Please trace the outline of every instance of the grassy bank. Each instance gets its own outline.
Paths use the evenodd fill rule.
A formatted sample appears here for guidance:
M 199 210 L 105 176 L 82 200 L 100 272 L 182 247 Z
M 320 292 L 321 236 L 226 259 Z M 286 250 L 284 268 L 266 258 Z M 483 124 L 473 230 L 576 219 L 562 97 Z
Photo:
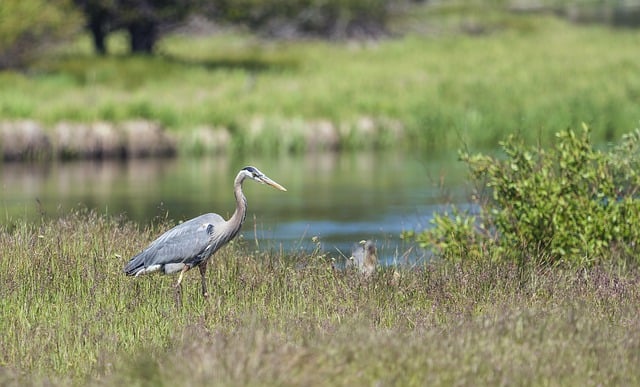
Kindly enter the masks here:
M 200 295 L 198 273 L 188 273 L 184 283 L 184 308 L 176 309 L 172 285 L 176 278 L 159 276 L 131 279 L 120 272 L 125 261 L 168 225 L 160 221 L 145 231 L 121 220 L 81 212 L 55 221 L 38 224 L 17 223 L 0 229 L 0 303 L 0 378 L 1 384 L 106 385 L 354 385 L 494 385 L 498 384 L 629 385 L 639 384 L 640 324 L 636 308 L 640 300 L 640 273 L 635 269 L 598 268 L 577 271 L 530 268 L 524 271 L 488 262 L 462 265 L 432 264 L 414 270 L 385 268 L 368 281 L 331 269 L 329 259 L 320 252 L 302 256 L 284 256 L 278 252 L 251 252 L 239 242 L 225 248 L 213 259 L 208 276 L 211 298 L 205 302 Z
M 324 133 L 337 138 L 341 147 L 356 148 L 409 144 L 429 149 L 442 147 L 459 148 L 463 142 L 472 146 L 492 147 L 508 133 L 520 132 L 529 141 L 552 141 L 552 134 L 560 128 L 577 127 L 583 121 L 593 128 L 595 142 L 612 140 L 636 127 L 640 118 L 638 64 L 635 54 L 640 38 L 636 31 L 591 25 L 576 26 L 549 16 L 529 15 L 499 18 L 500 28 L 476 35 L 408 33 L 401 37 L 369 43 L 265 42 L 248 36 L 224 31 L 210 36 L 171 35 L 162 41 L 156 57 L 132 57 L 121 55 L 122 37 L 114 36 L 109 43 L 115 55 L 103 58 L 92 55 L 87 37 L 48 56 L 24 73 L 0 72 L 0 119 L 32 118 L 50 127 L 61 121 L 92 122 L 98 120 L 118 122 L 141 118 L 158 121 L 181 137 L 184 150 L 202 149 L 201 138 L 191 136 L 198 127 L 225 128 L 232 137 L 231 149 L 304 151 L 312 134 Z

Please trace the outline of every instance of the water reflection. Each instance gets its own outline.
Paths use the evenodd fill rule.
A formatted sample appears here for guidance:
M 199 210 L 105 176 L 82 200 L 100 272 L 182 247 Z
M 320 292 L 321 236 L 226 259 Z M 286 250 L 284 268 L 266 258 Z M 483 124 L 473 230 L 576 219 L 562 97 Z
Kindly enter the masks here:
M 460 189 L 463 177 L 463 166 L 451 155 L 432 157 L 401 152 L 369 153 L 353 154 L 321 153 L 294 157 L 239 159 L 226 157 L 195 159 L 182 158 L 178 159 L 55 163 L 41 165 L 4 163 L 0 172 L 1 195 L 0 205 L 5 214 L 1 221 L 7 222 L 17 218 L 38 219 L 43 211 L 49 217 L 59 216 L 80 206 L 96 209 L 99 213 L 120 214 L 142 224 L 150 222 L 156 217 L 167 215 L 176 221 L 193 217 L 205 212 L 217 212 L 226 218 L 233 212 L 235 203 L 232 192 L 232 182 L 238 170 L 246 165 L 254 165 L 287 188 L 287 192 L 266 189 L 250 182 L 244 186 L 249 205 L 243 233 L 245 239 L 258 242 L 261 249 L 268 248 L 289 250 L 314 248 L 311 238 L 318 235 L 324 250 L 337 256 L 342 252 L 347 256 L 353 243 L 363 239 L 376 240 L 382 262 L 392 260 L 409 247 L 399 244 L 399 234 L 404 229 L 426 227 L 432 213 L 445 201 L 443 194 L 454 201 L 464 200 L 464 194 Z

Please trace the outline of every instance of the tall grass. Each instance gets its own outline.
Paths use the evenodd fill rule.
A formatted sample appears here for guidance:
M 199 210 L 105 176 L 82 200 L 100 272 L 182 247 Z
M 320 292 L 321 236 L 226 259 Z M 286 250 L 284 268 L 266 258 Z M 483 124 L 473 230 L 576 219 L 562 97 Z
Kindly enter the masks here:
M 178 310 L 174 301 L 174 277 L 152 276 L 134 279 L 122 275 L 123 263 L 169 224 L 161 221 L 143 231 L 123 220 L 80 211 L 61 219 L 34 224 L 18 221 L 0 229 L 0 330 L 0 380 L 3 384 L 104 385 L 356 385 L 384 384 L 407 385 L 475 385 L 516 384 L 588 385 L 611 384 L 633 385 L 640 383 L 640 321 L 636 310 L 640 300 L 640 274 L 635 268 L 597 268 L 586 271 L 554 271 L 532 267 L 523 272 L 512 266 L 480 262 L 458 265 L 433 262 L 417 269 L 383 268 L 370 280 L 331 268 L 330 259 L 320 250 L 306 255 L 287 256 L 275 251 L 249 252 L 240 239 L 213 257 L 208 275 L 211 298 L 205 301 L 200 295 L 198 273 L 188 273 L 183 284 L 184 307 Z
M 548 16 L 501 16 L 499 28 L 477 36 L 408 33 L 401 37 L 369 43 L 328 43 L 316 41 L 265 42 L 242 34 L 228 32 L 202 37 L 175 35 L 163 39 L 156 57 L 130 57 L 118 53 L 122 36 L 115 36 L 110 42 L 117 54 L 104 58 L 91 55 L 87 38 L 32 66 L 28 73 L 0 73 L 0 119 L 31 117 L 50 125 L 61 120 L 91 121 L 100 119 L 116 121 L 142 117 L 160 121 L 171 129 L 184 133 L 200 125 L 226 126 L 243 147 L 254 145 L 302 149 L 286 141 L 296 122 L 330 119 L 349 147 L 364 146 L 371 136 L 384 135 L 390 129 L 383 126 L 373 133 L 353 132 L 359 117 L 392 118 L 403 123 L 405 142 L 422 148 L 459 147 L 464 142 L 473 146 L 493 146 L 508 133 L 519 132 L 529 141 L 548 141 L 559 128 L 577 127 L 583 121 L 593 128 L 595 142 L 609 141 L 637 126 L 640 108 L 636 101 L 640 88 L 637 75 L 640 65 L 634 56 L 640 37 L 632 30 L 620 30 L 599 26 L 575 26 Z M 256 116 L 283 129 L 264 131 L 265 141 L 244 141 Z M 424 24 L 437 19 L 427 12 Z M 399 144 L 389 140 L 385 146 Z

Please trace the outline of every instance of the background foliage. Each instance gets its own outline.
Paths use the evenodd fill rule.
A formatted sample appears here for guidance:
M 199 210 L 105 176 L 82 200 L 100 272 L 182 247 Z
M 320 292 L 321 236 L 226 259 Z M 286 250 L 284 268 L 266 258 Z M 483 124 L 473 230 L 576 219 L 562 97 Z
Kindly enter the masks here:
M 157 56 L 128 56 L 127 37 L 116 33 L 108 42 L 114 56 L 94 56 L 87 35 L 30 64 L 28 72 L 0 72 L 0 118 L 4 120 L 34 119 L 50 130 L 61 121 L 88 123 L 102 120 L 115 123 L 142 118 L 158 122 L 189 144 L 201 126 L 225 129 L 233 144 L 229 149 L 275 153 L 303 151 L 318 122 L 327 123 L 329 141 L 336 141 L 342 149 L 409 146 L 428 151 L 459 148 L 461 141 L 476 149 L 493 148 L 510 134 L 516 133 L 527 143 L 551 144 L 558 129 L 578 126 L 585 121 L 591 128 L 594 144 L 613 141 L 637 126 L 640 109 L 633 96 L 640 95 L 639 65 L 634 52 L 639 40 L 636 32 L 595 26 L 577 26 L 553 17 L 510 15 L 511 28 L 479 36 L 447 34 L 445 25 L 441 36 L 410 34 L 402 38 L 361 44 L 314 41 L 280 41 L 267 43 L 249 35 L 229 31 L 197 36 L 176 34 L 161 40 Z M 424 10 L 424 18 L 441 20 L 429 10 Z M 180 150 L 187 154 L 194 150 L 187 145 Z
M 285 1 L 273 0 L 223 0 L 215 2 L 214 17 L 231 22 L 246 25 L 252 30 L 257 31 L 269 36 L 285 37 L 316 36 L 334 38 L 354 37 L 367 38 L 376 37 L 386 33 L 386 25 L 391 5 L 395 1 L 385 0 L 350 0 L 346 1 L 336 0 L 289 0 Z
M 5 0 L 0 3 L 0 68 L 23 66 L 36 57 L 37 51 L 61 39 L 68 39 L 73 34 L 77 34 L 81 26 L 81 16 L 73 6 L 70 0 Z
M 635 224 L 640 221 L 640 201 L 638 197 L 640 178 L 637 172 L 640 160 L 640 131 L 635 131 L 623 137 L 620 144 L 606 151 L 593 148 L 586 128 L 578 133 L 571 130 L 558 132 L 556 145 L 550 149 L 528 147 L 512 137 L 501 143 L 504 157 L 462 153 L 461 158 L 469 167 L 471 178 L 476 188 L 472 198 L 478 213 L 467 213 L 454 209 L 452 215 L 440 214 L 433 219 L 434 227 L 416 235 L 409 233 L 404 237 L 413 237 L 425 247 L 435 248 L 438 255 L 448 259 L 465 259 L 490 255 L 498 260 L 552 264 L 565 264 L 583 267 L 590 266 L 603 260 L 637 261 L 639 231 Z

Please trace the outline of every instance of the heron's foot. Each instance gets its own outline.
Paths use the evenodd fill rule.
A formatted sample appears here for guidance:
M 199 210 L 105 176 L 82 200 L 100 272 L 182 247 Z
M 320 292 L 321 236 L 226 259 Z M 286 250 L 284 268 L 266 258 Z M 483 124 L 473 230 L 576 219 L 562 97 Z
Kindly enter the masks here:
M 203 278 L 202 285 L 202 289 L 201 287 L 203 297 L 206 299 L 209 297 L 208 287 Z

